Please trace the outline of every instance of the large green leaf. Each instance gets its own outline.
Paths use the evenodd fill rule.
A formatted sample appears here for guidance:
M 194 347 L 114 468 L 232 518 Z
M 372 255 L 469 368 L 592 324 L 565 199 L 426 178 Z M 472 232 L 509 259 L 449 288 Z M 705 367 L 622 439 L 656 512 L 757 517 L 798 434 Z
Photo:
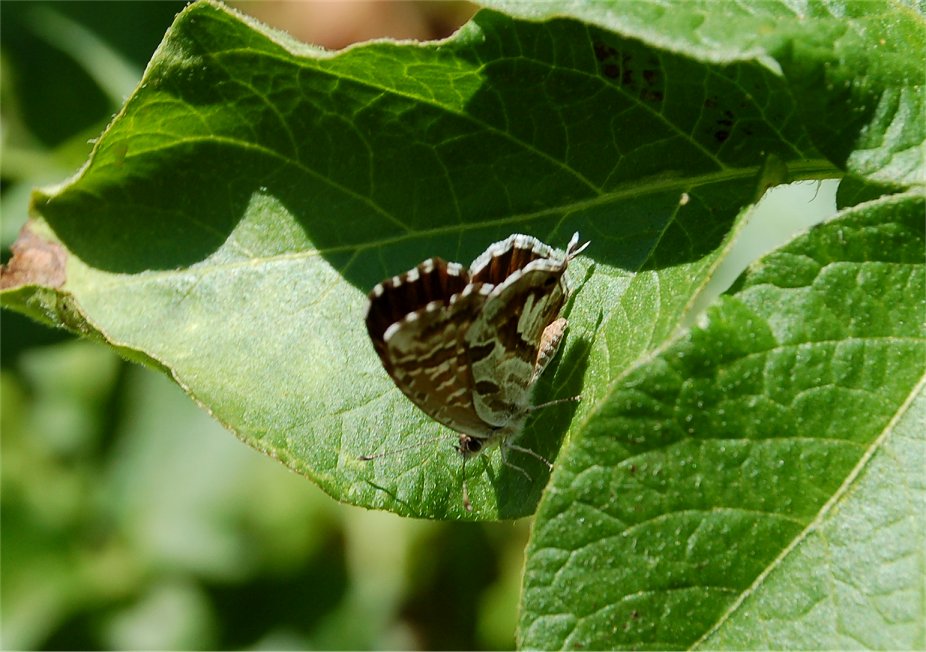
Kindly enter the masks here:
M 308 476 L 340 500 L 422 516 L 443 517 L 462 514 L 460 464 L 447 439 L 367 464 L 356 457 L 430 439 L 439 429 L 405 400 L 382 370 L 364 332 L 365 294 L 375 283 L 432 255 L 465 261 L 513 231 L 527 231 L 561 247 L 575 229 L 594 242 L 577 277 L 588 276 L 580 300 L 600 310 L 572 323 L 572 336 L 556 373 L 549 372 L 540 397 L 578 394 L 590 343 L 600 335 L 627 340 L 606 371 L 614 374 L 672 331 L 706 278 L 739 208 L 754 197 L 768 158 L 803 165 L 803 174 L 832 175 L 836 168 L 817 156 L 799 123 L 778 120 L 792 112 L 783 82 L 763 68 L 748 63 L 712 68 L 573 21 L 532 24 L 485 11 L 449 42 L 423 45 L 380 42 L 329 56 L 267 31 L 212 3 L 199 3 L 181 13 L 148 67 L 144 81 L 99 141 L 88 165 L 67 185 L 35 195 L 36 218 L 7 277 L 14 280 L 7 300 L 32 314 L 92 334 L 168 370 L 185 389 L 241 438 Z M 468 468 L 476 518 L 515 517 L 532 511 L 543 485 L 544 468 L 526 460 L 533 483 L 489 454 Z M 551 457 L 568 424 L 568 409 L 554 409 L 542 442 L 530 432 L 525 441 Z
M 923 196 L 905 194 L 862 205 L 760 261 L 692 329 L 610 384 L 595 409 L 575 425 L 572 446 L 559 464 L 539 511 L 529 551 L 521 625 L 521 643 L 532 648 L 690 647 L 775 648 L 915 647 L 924 645 L 923 549 L 926 542 L 923 513 L 926 356 Z
M 163 371 L 241 439 L 310 478 L 341 501 L 429 518 L 509 518 L 538 511 L 528 557 L 520 636 L 528 647 L 759 647 L 923 646 L 923 445 L 924 311 L 923 298 L 924 20 L 914 9 L 890 3 L 831 3 L 796 13 L 788 3 L 497 3 L 513 15 L 484 10 L 450 40 L 429 44 L 377 42 L 330 54 L 301 44 L 209 1 L 192 4 L 177 17 L 135 92 L 96 144 L 90 160 L 71 181 L 35 194 L 32 218 L 2 276 L 4 306 L 110 344 L 124 355 Z M 463 510 L 461 466 L 452 435 L 410 405 L 383 371 L 362 326 L 368 289 L 434 254 L 467 263 L 490 243 L 520 230 L 561 248 L 575 230 L 593 243 L 570 270 L 577 285 L 566 346 L 538 387 L 537 402 L 582 394 L 582 402 L 547 408 L 529 425 L 521 443 L 557 462 L 551 479 L 538 461 L 518 455 L 532 482 L 489 451 L 465 468 L 474 511 Z M 763 259 L 699 319 L 701 297 L 766 187 L 794 179 L 841 177 L 840 218 Z M 398 450 L 370 463 L 358 455 Z
M 533 20 L 566 14 L 670 51 L 681 52 L 700 60 L 727 63 L 746 61 L 757 63 L 783 75 L 797 100 L 792 107 L 797 115 L 781 114 L 786 121 L 798 119 L 807 127 L 817 147 L 837 164 L 851 172 L 886 183 L 924 183 L 926 123 L 922 120 L 926 91 L 923 67 L 912 64 L 926 57 L 922 15 L 912 7 L 880 2 L 787 3 L 773 2 L 717 3 L 707 0 L 666 3 L 655 0 L 638 0 L 628 3 L 576 3 L 553 0 L 537 3 L 498 0 L 494 5 Z
M 34 218 L 6 277 L 5 305 L 106 341 L 135 359 L 166 369 L 189 394 L 245 441 L 311 478 L 341 501 L 434 518 L 462 516 L 460 461 L 450 448 L 453 438 L 408 403 L 383 372 L 363 330 L 366 292 L 377 282 L 432 255 L 468 262 L 491 242 L 523 230 L 561 247 L 576 229 L 594 244 L 573 271 L 580 284 L 566 348 L 537 391 L 540 400 L 583 393 L 582 405 L 548 409 L 541 428 L 529 427 L 523 443 L 552 458 L 569 429 L 571 408 L 582 420 L 601 410 L 610 384 L 653 354 L 683 324 L 735 233 L 736 215 L 768 186 L 788 179 L 837 177 L 846 157 L 833 156 L 819 122 L 801 119 L 810 94 L 843 101 L 771 66 L 775 53 L 794 55 L 794 16 L 769 14 L 767 52 L 753 45 L 734 56 L 707 57 L 680 39 L 669 48 L 604 16 L 585 22 L 562 17 L 532 23 L 484 10 L 453 38 L 437 44 L 375 42 L 332 55 L 306 46 L 205 1 L 181 13 L 147 68 L 143 82 L 98 142 L 89 162 L 72 181 L 34 196 Z M 514 517 L 532 512 L 546 479 L 543 465 L 524 459 L 533 483 L 489 453 L 466 469 L 477 518 Z M 802 56 L 792 69 L 823 70 L 834 53 Z M 365 464 L 358 455 L 395 450 L 419 440 L 427 444 Z M 907 141 L 885 138 L 884 148 L 904 148 Z

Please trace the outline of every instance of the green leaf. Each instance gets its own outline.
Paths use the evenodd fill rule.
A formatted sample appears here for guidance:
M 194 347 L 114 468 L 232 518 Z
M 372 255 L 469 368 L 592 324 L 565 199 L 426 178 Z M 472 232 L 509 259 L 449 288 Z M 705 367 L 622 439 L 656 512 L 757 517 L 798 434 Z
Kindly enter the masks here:
M 921 382 L 861 461 L 817 517 L 735 603 L 701 643 L 706 648 L 757 648 L 761 646 L 827 648 L 864 648 L 922 649 L 924 645 L 923 549 L 926 544 L 926 520 L 921 516 L 924 496 L 923 468 L 926 461 L 923 433 L 926 429 L 926 396 Z
M 832 162 L 852 173 L 885 183 L 923 184 L 926 150 L 921 146 L 926 136 L 926 70 L 910 63 L 926 60 L 926 41 L 921 10 L 885 2 L 843 2 L 796 5 L 777 2 L 723 3 L 722 9 L 709 0 L 669 3 L 640 0 L 630 3 L 576 3 L 554 0 L 538 3 L 497 0 L 491 4 L 516 15 L 536 20 L 566 14 L 669 51 L 681 52 L 701 60 L 722 63 L 753 61 L 783 75 L 796 99 L 793 108 L 798 115 L 780 114 L 785 122 L 798 118 L 809 132 L 815 144 Z
M 533 648 L 735 648 L 916 648 L 924 645 L 923 551 L 926 547 L 924 460 L 926 353 L 923 196 L 895 195 L 848 210 L 840 219 L 815 229 L 757 263 L 691 329 L 609 384 L 575 426 L 569 454 L 562 456 L 538 513 L 528 554 L 520 635 L 522 646 Z
M 784 5 L 764 14 L 763 39 L 744 46 L 728 27 L 714 56 L 679 36 L 685 23 L 630 29 L 607 12 L 531 22 L 484 10 L 452 38 L 438 43 L 370 43 L 333 54 L 308 47 L 211 2 L 199 2 L 181 12 L 149 64 L 143 81 L 97 143 L 89 163 L 68 183 L 36 193 L 31 231 L 44 240 L 23 249 L 4 276 L 4 305 L 103 339 L 131 357 L 164 369 L 197 401 L 245 442 L 277 458 L 344 502 L 430 518 L 509 518 L 532 513 L 546 481 L 545 467 L 530 458 L 520 461 L 534 481 L 502 463 L 496 452 L 481 456 L 465 469 L 475 511 L 463 512 L 461 463 L 450 447 L 455 438 L 409 404 L 383 371 L 363 329 L 366 294 L 375 283 L 435 255 L 466 263 L 491 243 L 521 230 L 561 248 L 575 230 L 593 243 L 572 271 L 578 284 L 565 350 L 540 383 L 537 401 L 583 393 L 578 418 L 597 411 L 606 388 L 651 356 L 693 317 L 694 304 L 740 228 L 736 217 L 767 186 L 790 179 L 839 177 L 849 158 L 834 149 L 827 120 L 808 119 L 807 102 L 836 102 L 848 116 L 857 95 L 806 83 L 812 72 L 827 69 L 839 51 L 794 50 L 806 35 Z M 570 435 L 570 407 L 550 408 L 527 428 L 522 443 L 550 458 Z M 887 147 L 909 145 L 865 110 L 846 124 Z M 60 245 L 67 273 L 50 285 L 29 251 Z M 908 100 L 893 106 L 911 111 L 919 100 L 913 64 L 906 64 Z M 734 5 L 704 6 L 714 20 L 745 20 Z M 907 35 L 922 27 L 901 11 L 880 6 Z M 363 463 L 359 455 L 400 450 L 421 441 L 424 445 Z M 813 18 L 832 30 L 835 19 Z M 881 166 L 870 177 L 896 169 Z

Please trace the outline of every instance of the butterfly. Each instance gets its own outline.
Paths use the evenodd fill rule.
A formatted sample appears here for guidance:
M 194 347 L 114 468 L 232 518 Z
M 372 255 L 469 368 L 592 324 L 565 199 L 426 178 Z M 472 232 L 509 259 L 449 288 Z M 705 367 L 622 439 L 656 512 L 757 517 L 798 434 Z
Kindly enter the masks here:
M 518 233 L 489 246 L 467 269 L 459 264 L 432 257 L 405 273 L 379 283 L 370 292 L 366 323 L 368 333 L 386 371 L 404 394 L 430 417 L 460 434 L 457 449 L 465 460 L 500 442 L 504 461 L 505 448 L 524 452 L 550 464 L 535 452 L 514 445 L 531 411 L 548 404 L 532 406 L 534 384 L 557 352 L 566 330 L 567 320 L 558 316 L 571 291 L 565 275 L 570 262 L 588 246 L 588 241 L 581 246 L 576 232 L 563 253 L 530 236 Z M 471 510 L 464 483 L 464 505 Z M 361 456 L 366 461 L 379 456 Z

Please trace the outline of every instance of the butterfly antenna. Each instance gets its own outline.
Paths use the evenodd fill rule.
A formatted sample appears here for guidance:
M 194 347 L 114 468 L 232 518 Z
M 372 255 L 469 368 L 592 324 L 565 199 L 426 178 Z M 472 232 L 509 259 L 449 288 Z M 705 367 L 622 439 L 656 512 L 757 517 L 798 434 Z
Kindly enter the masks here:
M 579 238 L 579 234 L 577 231 L 572 237 L 567 247 L 566 256 L 567 261 L 571 260 L 581 254 L 590 244 L 590 240 L 580 245 L 578 244 Z
M 467 512 L 472 512 L 472 505 L 470 501 L 467 485 L 465 471 L 466 460 L 466 456 L 462 456 L 462 491 L 463 503 L 464 507 Z
M 409 445 L 375 454 L 358 456 L 357 460 L 364 461 L 370 461 L 406 451 L 417 448 L 443 438 L 442 436 L 435 436 L 435 437 L 414 443 Z

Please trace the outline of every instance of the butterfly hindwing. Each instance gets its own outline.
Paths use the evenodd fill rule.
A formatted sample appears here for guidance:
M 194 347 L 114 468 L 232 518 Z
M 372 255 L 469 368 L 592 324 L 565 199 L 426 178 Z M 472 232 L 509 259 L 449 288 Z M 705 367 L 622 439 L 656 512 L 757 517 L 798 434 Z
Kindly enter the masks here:
M 473 405 L 472 375 L 470 371 L 465 336 L 475 316 L 479 314 L 487 293 L 468 283 L 468 276 L 461 266 L 434 257 L 401 276 L 390 279 L 379 285 L 371 292 L 367 321 L 368 332 L 385 368 L 396 384 L 411 401 L 435 420 L 458 431 L 462 428 L 481 435 L 486 433 L 486 425 L 478 416 Z
M 513 271 L 488 297 L 479 316 L 470 328 L 467 337 L 470 349 L 470 362 L 474 379 L 474 402 L 476 410 L 483 419 L 497 426 L 504 426 L 516 415 L 525 415 L 529 405 L 544 332 L 555 321 L 566 298 L 566 287 L 562 279 L 565 268 L 565 259 L 561 257 L 535 259 L 523 268 Z
M 425 308 L 429 303 L 436 302 L 448 306 L 453 295 L 462 292 L 469 283 L 469 274 L 461 265 L 447 262 L 437 257 L 426 260 L 404 274 L 386 280 L 374 287 L 369 294 L 369 304 L 366 319 L 368 334 L 388 371 L 390 361 L 383 357 L 382 347 L 386 331 L 392 326 L 405 320 L 407 316 Z
M 522 234 L 513 234 L 506 239 L 493 244 L 482 254 L 474 260 L 469 269 L 470 278 L 472 282 L 482 282 L 500 285 L 512 276 L 516 272 L 524 270 L 532 262 L 539 259 L 550 259 L 560 255 L 556 250 L 533 237 Z

